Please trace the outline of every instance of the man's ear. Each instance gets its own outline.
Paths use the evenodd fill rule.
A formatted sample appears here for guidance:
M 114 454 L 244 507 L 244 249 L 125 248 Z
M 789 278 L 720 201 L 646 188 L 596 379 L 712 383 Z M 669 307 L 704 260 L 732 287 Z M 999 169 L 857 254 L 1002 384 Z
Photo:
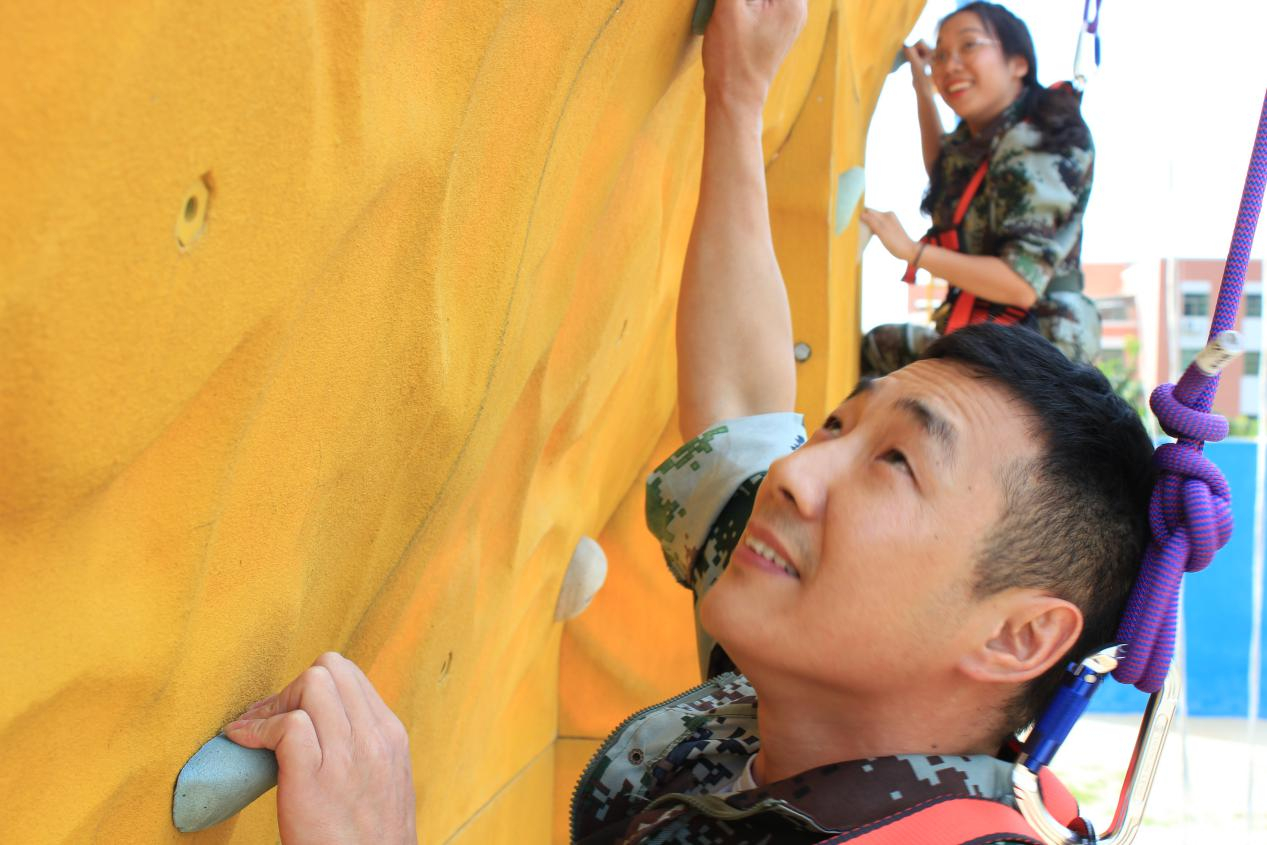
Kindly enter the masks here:
M 1082 632 L 1083 616 L 1078 607 L 1068 601 L 1032 590 L 1013 590 L 999 596 L 997 608 L 1003 612 L 994 616 L 995 621 L 980 644 L 961 659 L 959 669 L 975 680 L 997 683 L 1023 683 L 1041 675 L 1059 660 L 1074 646 Z

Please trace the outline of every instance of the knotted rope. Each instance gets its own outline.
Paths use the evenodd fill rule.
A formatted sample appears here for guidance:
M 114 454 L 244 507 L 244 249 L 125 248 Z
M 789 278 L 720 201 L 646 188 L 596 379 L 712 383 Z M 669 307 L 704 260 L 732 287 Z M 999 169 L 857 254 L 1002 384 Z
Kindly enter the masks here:
M 1233 328 L 1240 305 L 1246 271 L 1267 181 L 1267 99 L 1265 95 L 1250 163 L 1209 336 L 1210 346 L 1190 364 L 1176 385 L 1162 384 L 1152 394 L 1149 402 L 1164 431 L 1178 441 L 1158 447 L 1154 458 L 1161 472 L 1151 500 L 1149 515 L 1152 537 L 1118 632 L 1118 639 L 1127 645 L 1126 656 L 1113 676 L 1150 694 L 1161 689 L 1174 649 L 1180 580 L 1184 572 L 1196 572 L 1207 566 L 1218 549 L 1225 545 L 1232 531 L 1230 491 L 1221 471 L 1201 452 L 1205 443 L 1223 439 L 1229 430 L 1225 418 L 1209 412 L 1219 380 L 1219 370 L 1232 356 Z

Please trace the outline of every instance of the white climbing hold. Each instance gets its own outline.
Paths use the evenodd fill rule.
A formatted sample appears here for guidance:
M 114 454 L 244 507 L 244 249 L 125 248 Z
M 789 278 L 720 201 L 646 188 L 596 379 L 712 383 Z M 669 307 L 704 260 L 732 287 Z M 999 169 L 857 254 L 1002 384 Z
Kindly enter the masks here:
M 856 211 L 862 199 L 865 188 L 865 170 L 861 167 L 853 167 L 841 173 L 838 178 L 835 213 L 835 234 L 838 236 L 843 233 L 853 219 Z
M 585 610 L 604 583 L 607 571 L 607 563 L 604 550 L 595 540 L 587 536 L 582 536 L 576 546 L 563 579 L 557 601 L 554 615 L 556 621 L 565 621 L 576 617 Z

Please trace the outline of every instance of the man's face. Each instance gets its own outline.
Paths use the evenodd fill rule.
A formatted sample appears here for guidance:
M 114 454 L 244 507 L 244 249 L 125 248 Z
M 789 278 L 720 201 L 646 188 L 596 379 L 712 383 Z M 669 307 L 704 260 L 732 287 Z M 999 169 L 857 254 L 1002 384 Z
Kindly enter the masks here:
M 974 598 L 975 565 L 983 544 L 1005 505 L 1000 479 L 1006 466 L 1038 456 L 1015 400 L 954 362 L 920 361 L 882 379 L 865 384 L 835 410 L 803 448 L 773 464 L 760 489 L 751 519 L 727 570 L 702 603 L 702 621 L 744 671 L 798 678 L 854 694 L 882 694 L 951 675 L 963 654 L 978 646 L 991 601 Z

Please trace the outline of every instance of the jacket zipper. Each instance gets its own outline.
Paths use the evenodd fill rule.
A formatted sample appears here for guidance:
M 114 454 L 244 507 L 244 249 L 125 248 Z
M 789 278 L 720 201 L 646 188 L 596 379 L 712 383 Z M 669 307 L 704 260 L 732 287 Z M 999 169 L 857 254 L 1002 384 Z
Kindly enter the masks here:
M 569 806 L 569 834 L 571 843 L 576 841 L 576 804 L 583 784 L 590 775 L 596 763 L 615 743 L 626 728 L 632 723 L 653 711 L 681 702 L 715 684 L 725 683 L 738 676 L 731 671 L 711 678 L 697 686 L 676 695 L 666 700 L 639 710 L 629 716 L 610 732 L 607 739 L 603 742 L 592 756 L 575 784 Z

